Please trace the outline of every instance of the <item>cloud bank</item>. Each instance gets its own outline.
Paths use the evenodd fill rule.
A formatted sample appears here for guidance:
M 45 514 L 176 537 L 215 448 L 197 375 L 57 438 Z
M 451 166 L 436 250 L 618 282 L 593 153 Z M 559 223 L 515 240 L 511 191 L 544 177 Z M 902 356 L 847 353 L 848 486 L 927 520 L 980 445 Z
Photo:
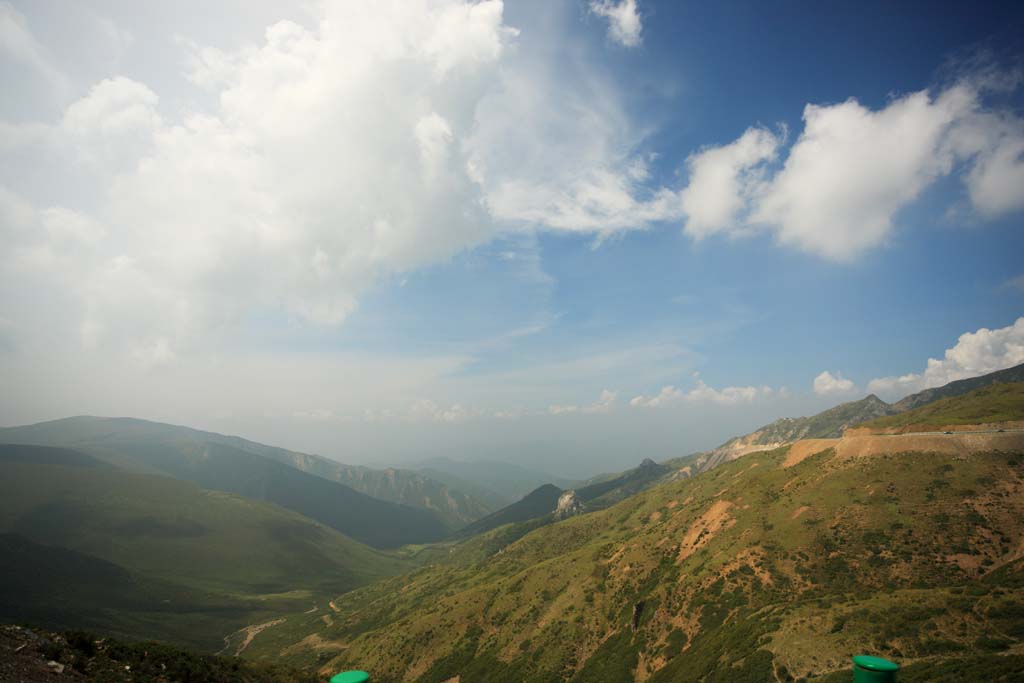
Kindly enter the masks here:
M 769 397 L 779 393 L 767 386 L 758 387 L 752 386 L 728 386 L 721 389 L 716 389 L 697 378 L 695 388 L 685 391 L 670 385 L 662 387 L 658 394 L 651 396 L 639 395 L 630 400 L 630 405 L 634 407 L 647 408 L 656 408 L 680 401 L 685 401 L 695 403 L 707 403 L 721 405 L 733 405 L 751 402 L 760 397 Z
M 567 67 L 556 48 L 542 54 L 522 44 L 519 29 L 505 24 L 501 1 L 432 3 L 327 2 L 313 6 L 309 25 L 284 20 L 267 27 L 263 41 L 230 51 L 180 40 L 193 85 L 206 91 L 213 108 L 188 107 L 172 116 L 153 87 L 120 75 L 103 80 L 67 107 L 59 121 L 0 126 L 0 150 L 35 146 L 37 156 L 78 171 L 98 186 L 96 206 L 82 207 L 62 196 L 41 204 L 0 185 L 0 210 L 4 216 L 3 286 L 13 297 L 46 292 L 68 308 L 61 317 L 78 322 L 75 334 L 86 347 L 109 346 L 147 363 L 165 362 L 215 332 L 254 314 L 275 314 L 313 325 L 340 325 L 356 307 L 363 293 L 383 278 L 438 263 L 507 232 L 538 229 L 596 233 L 638 228 L 676 214 L 671 191 L 647 193 L 645 162 L 633 152 L 640 137 L 624 111 L 621 94 L 597 67 L 580 60 Z M 0 13 L 0 41 L 6 51 L 38 71 L 48 65 L 24 18 L 6 4 Z M 626 41 L 639 37 L 634 3 L 603 7 Z

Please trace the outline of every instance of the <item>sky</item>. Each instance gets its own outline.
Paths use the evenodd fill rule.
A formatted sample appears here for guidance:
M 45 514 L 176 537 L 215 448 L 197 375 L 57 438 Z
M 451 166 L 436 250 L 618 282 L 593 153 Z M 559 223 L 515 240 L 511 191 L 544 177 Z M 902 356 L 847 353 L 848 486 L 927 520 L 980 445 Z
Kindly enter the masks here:
M 357 463 L 384 465 L 435 457 L 502 459 L 576 478 L 707 449 L 777 418 L 809 414 L 872 392 L 887 399 L 1024 362 L 1024 8 L 1020 3 L 754 2 L 707 3 L 645 0 L 406 0 L 367 2 L 223 0 L 159 3 L 31 1 L 0 4 L 0 426 L 85 414 L 137 417 L 209 429 Z

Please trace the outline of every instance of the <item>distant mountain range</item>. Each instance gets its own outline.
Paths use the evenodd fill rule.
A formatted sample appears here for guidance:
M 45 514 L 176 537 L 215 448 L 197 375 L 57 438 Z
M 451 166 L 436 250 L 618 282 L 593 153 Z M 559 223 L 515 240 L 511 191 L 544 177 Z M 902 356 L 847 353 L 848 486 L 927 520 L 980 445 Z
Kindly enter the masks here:
M 498 503 L 493 509 L 497 509 L 521 498 L 544 484 L 552 484 L 563 489 L 573 488 L 578 482 L 507 462 L 491 460 L 462 461 L 445 457 L 437 457 L 410 463 L 410 467 L 432 478 L 444 481 L 451 481 L 453 486 L 460 488 L 468 482 L 479 489 L 478 495 L 485 501 Z
M 312 474 L 280 461 L 288 459 L 287 452 L 231 437 L 223 437 L 185 428 L 133 419 L 79 417 L 34 425 L 0 430 L 0 442 L 69 446 L 116 465 L 138 471 L 156 473 L 191 482 L 204 488 L 240 494 L 249 498 L 271 502 L 320 522 L 350 537 L 378 548 L 395 547 L 408 543 L 419 543 L 439 540 L 447 535 L 448 530 L 434 511 L 379 500 L 331 480 Z M 305 455 L 304 463 L 326 468 L 318 459 Z
M 71 447 L 117 465 L 138 471 L 163 474 L 190 481 L 205 487 L 233 492 L 273 502 L 321 521 L 359 540 L 380 547 L 435 540 L 496 509 L 439 481 L 408 470 L 380 470 L 343 464 L 323 457 L 286 450 L 230 436 L 130 418 L 77 417 L 0 430 L 0 442 Z
M 461 539 L 489 531 L 503 525 L 522 522 L 543 517 L 547 523 L 585 512 L 605 508 L 646 488 L 669 472 L 671 468 L 646 459 L 638 467 L 611 478 L 602 478 L 599 482 L 576 489 L 562 489 L 551 484 L 542 485 L 520 500 L 460 530 L 456 535 Z

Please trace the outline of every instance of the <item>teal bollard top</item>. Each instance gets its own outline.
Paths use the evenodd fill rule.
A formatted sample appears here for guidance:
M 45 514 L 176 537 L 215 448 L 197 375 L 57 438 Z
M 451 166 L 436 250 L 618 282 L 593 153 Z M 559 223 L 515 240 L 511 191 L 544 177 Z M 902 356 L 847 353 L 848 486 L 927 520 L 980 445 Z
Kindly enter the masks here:
M 898 664 L 882 658 L 865 655 L 853 656 L 854 674 L 854 683 L 894 683 L 897 679 L 897 673 L 900 668 Z
M 364 671 L 354 670 L 336 674 L 330 679 L 330 683 L 366 683 L 369 679 L 369 674 Z

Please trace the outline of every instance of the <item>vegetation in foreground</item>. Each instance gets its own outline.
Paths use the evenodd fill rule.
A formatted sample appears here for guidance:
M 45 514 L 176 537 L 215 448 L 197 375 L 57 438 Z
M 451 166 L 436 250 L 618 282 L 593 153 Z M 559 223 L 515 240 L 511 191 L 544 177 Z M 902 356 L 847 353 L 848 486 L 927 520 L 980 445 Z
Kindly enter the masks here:
M 318 676 L 265 663 L 253 665 L 241 659 L 197 654 L 156 642 L 124 642 L 83 631 L 58 633 L 15 625 L 0 626 L 0 680 L 27 683 L 49 682 L 56 678 L 111 683 L 313 683 L 320 680 Z

